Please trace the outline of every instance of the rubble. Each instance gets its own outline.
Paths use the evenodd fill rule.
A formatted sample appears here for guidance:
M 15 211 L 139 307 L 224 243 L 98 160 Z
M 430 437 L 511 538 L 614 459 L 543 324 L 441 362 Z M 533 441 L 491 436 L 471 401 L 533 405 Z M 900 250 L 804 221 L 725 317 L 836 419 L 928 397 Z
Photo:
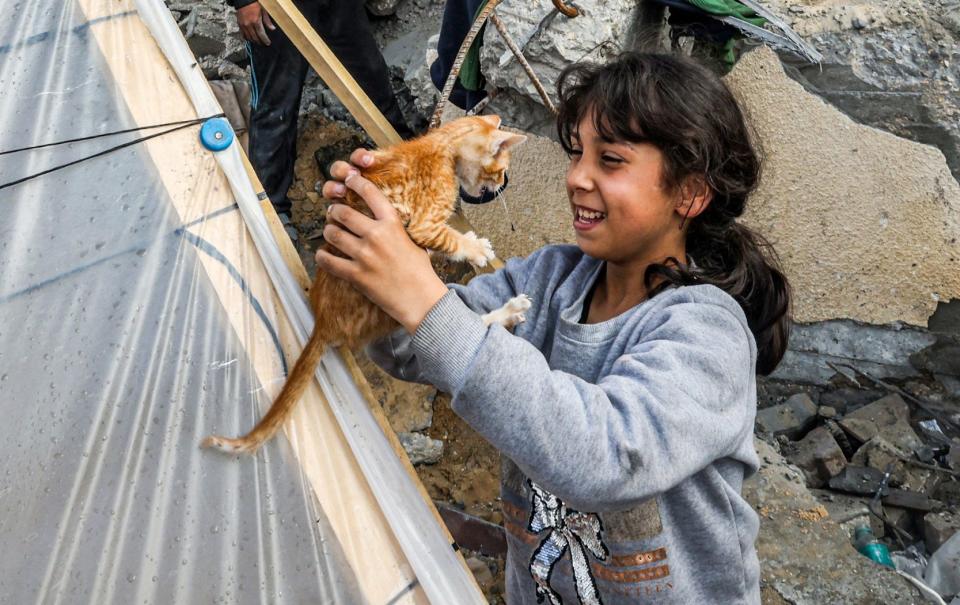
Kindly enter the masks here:
M 428 464 L 434 464 L 439 461 L 443 452 L 444 446 L 443 441 L 432 439 L 420 433 L 406 432 L 398 432 L 397 435 L 410 461 L 413 465 Z
M 761 410 L 757 413 L 756 424 L 759 431 L 772 434 L 776 436 L 785 435 L 791 438 L 797 438 L 809 429 L 816 420 L 817 412 L 817 406 L 808 395 L 802 393 L 792 396 L 782 404 Z
M 754 442 L 763 464 L 758 474 L 746 481 L 743 488 L 744 495 L 761 516 L 760 534 L 756 545 L 761 562 L 761 585 L 764 603 L 872 603 L 903 604 L 920 602 L 917 591 L 894 573 L 862 556 L 853 547 L 850 534 L 829 512 L 829 503 L 822 503 L 799 481 L 789 478 L 784 471 L 790 468 L 786 460 L 768 443 L 759 439 Z M 817 510 L 826 505 L 829 514 L 806 515 L 802 513 Z
M 924 517 L 923 534 L 927 548 L 930 552 L 934 552 L 955 534 L 960 530 L 960 514 L 953 511 L 944 511 L 939 513 L 929 514 Z
M 843 470 L 847 463 L 846 457 L 829 430 L 823 427 L 817 427 L 796 444 L 796 448 L 793 452 L 786 455 L 790 462 L 804 470 L 807 480 L 807 484 L 812 487 L 820 487 Z

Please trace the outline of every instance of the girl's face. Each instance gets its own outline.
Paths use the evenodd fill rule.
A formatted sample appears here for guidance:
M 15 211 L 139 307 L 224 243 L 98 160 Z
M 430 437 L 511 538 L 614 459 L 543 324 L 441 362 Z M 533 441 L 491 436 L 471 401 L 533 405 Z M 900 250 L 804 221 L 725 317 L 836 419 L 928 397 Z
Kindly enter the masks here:
M 684 259 L 684 234 L 679 228 L 682 215 L 678 213 L 677 195 L 660 187 L 664 160 L 661 151 L 652 144 L 610 141 L 601 138 L 593 125 L 593 116 L 588 114 L 580 123 L 571 141 L 573 150 L 566 176 L 568 196 L 571 203 L 578 246 L 589 256 L 616 263 L 640 263 L 659 262 L 669 256 Z

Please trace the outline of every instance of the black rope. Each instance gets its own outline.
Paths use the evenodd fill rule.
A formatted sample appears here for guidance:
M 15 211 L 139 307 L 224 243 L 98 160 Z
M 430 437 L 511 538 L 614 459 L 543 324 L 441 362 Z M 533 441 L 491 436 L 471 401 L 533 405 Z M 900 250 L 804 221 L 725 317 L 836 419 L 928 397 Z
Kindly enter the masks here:
M 204 122 L 209 119 L 226 116 L 222 113 L 212 116 L 177 122 L 140 127 L 68 140 L 1 152 L 0 155 L 4 155 L 29 150 L 83 141 L 142 130 L 173 126 L 172 128 L 127 142 L 55 167 L 0 185 L 0 190 L 20 184 L 33 179 L 80 163 L 88 160 L 103 156 L 118 150 Z

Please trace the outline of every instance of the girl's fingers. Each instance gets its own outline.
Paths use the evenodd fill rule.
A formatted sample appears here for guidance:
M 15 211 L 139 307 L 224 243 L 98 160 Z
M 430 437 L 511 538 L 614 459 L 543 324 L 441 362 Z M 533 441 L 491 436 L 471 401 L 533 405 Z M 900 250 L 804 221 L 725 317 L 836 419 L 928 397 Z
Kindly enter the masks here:
M 376 219 L 383 219 L 394 218 L 398 216 L 396 211 L 393 207 L 388 198 L 371 182 L 354 170 L 354 172 L 350 174 L 345 178 L 344 183 L 347 187 L 357 193 L 367 204 L 372 211 Z
M 333 204 L 328 208 L 327 213 L 328 219 L 333 220 L 351 233 L 361 237 L 365 237 L 374 225 L 375 221 L 362 213 L 350 207 L 343 204 Z
M 322 187 L 322 196 L 328 199 L 335 199 L 344 198 L 346 191 L 346 187 L 339 181 L 325 181 Z
M 352 259 L 355 258 L 362 245 L 361 239 L 346 229 L 333 224 L 327 224 L 323 229 L 323 236 L 325 241 L 338 249 Z
M 261 15 L 262 13 L 262 18 L 263 22 L 267 29 L 273 31 L 277 29 L 273 22 L 266 10 L 262 10 Z
M 333 163 L 330 167 L 330 174 L 332 178 L 339 181 L 343 181 L 351 172 L 355 172 L 356 168 L 349 163 L 339 160 Z
M 353 151 L 350 157 L 350 162 L 356 166 L 369 167 L 374 164 L 374 156 L 368 149 L 358 148 Z
M 315 260 L 318 266 L 325 272 L 340 278 L 345 278 L 351 273 L 352 265 L 352 261 L 336 256 L 320 247 L 315 256 Z

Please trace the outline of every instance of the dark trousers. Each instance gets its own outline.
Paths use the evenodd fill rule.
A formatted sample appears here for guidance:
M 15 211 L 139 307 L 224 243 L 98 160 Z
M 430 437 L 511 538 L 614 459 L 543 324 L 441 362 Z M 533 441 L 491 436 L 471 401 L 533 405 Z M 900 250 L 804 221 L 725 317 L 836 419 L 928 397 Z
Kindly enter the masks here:
M 250 44 L 255 90 L 250 119 L 250 159 L 263 186 L 278 213 L 289 213 L 292 208 L 286 194 L 293 180 L 296 155 L 297 119 L 308 64 L 293 44 L 278 28 L 269 32 L 271 46 Z M 361 0 L 297 0 L 296 5 L 362 88 L 403 138 L 413 135 L 404 119 L 391 89 L 386 64 L 377 45 Z

